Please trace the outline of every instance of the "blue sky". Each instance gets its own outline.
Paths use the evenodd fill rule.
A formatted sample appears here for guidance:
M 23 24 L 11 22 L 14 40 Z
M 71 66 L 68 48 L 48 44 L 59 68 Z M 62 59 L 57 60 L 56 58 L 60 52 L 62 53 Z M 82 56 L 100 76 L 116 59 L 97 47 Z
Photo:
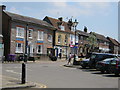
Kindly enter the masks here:
M 45 16 L 53 17 L 54 18 L 63 17 L 64 21 L 68 21 L 68 19 L 72 17 L 74 22 L 75 19 L 77 19 L 79 23 L 76 29 L 83 30 L 84 26 L 87 26 L 88 30 L 88 32 L 92 31 L 97 33 L 102 34 L 106 36 L 109 36 L 118 40 L 118 3 L 116 2 L 3 2 L 2 4 L 6 5 L 7 6 L 6 10 L 11 12 L 23 15 L 32 17 L 37 18 L 42 20 Z

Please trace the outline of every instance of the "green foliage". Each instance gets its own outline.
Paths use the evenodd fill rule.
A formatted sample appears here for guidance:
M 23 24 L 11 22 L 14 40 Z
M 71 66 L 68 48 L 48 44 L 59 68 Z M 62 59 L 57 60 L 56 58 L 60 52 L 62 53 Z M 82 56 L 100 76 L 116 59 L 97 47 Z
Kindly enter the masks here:
M 97 40 L 96 36 L 94 32 L 91 32 L 88 38 L 87 39 L 89 42 L 89 48 L 92 50 L 90 51 L 94 51 L 94 48 L 97 47 Z

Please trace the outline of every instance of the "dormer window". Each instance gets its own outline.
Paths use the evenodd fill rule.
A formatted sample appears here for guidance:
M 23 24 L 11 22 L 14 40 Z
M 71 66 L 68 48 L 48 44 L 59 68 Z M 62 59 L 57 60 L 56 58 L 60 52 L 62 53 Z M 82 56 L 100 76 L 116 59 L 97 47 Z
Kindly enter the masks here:
M 66 28 L 62 25 L 57 26 L 59 27 L 59 29 L 64 31 L 65 29 Z
M 75 30 L 73 26 L 71 26 L 71 31 L 75 32 Z

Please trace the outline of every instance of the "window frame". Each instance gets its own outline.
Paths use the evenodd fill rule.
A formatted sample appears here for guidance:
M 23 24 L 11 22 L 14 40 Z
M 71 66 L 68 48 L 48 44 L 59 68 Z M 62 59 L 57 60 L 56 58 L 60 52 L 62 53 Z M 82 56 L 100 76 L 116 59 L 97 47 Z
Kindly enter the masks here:
M 42 54 L 42 45 L 37 45 L 37 54 Z M 38 52 L 39 46 L 41 46 L 41 52 Z
M 15 52 L 18 53 L 23 53 L 23 43 L 16 43 L 16 47 Z M 21 44 L 21 46 L 19 50 L 18 44 Z
M 31 29 L 28 30 L 28 38 L 32 39 L 33 37 L 33 29 L 29 28 Z M 29 32 L 30 30 L 31 32 L 30 34 Z M 32 36 L 29 36 L 30 35 Z
M 20 38 L 24 38 L 25 32 L 25 28 L 24 27 L 16 26 L 16 37 Z M 19 32 L 22 31 L 22 35 L 19 35 Z M 18 29 L 24 29 L 22 30 L 18 31 L 20 30 Z
M 52 42 L 52 36 L 53 35 L 49 34 L 47 36 L 48 41 L 51 42 Z M 51 39 L 48 38 L 49 35 Z
M 44 39 L 43 36 L 44 36 L 44 32 L 43 31 L 38 31 L 38 40 L 43 40 Z M 41 35 L 40 35 L 40 32 L 41 32 Z M 42 37 L 40 38 L 40 36 Z M 42 35 L 42 36 L 41 36 Z
M 58 43 L 61 43 L 61 35 L 58 35 Z M 60 38 L 59 37 L 60 36 Z M 60 39 L 60 40 L 59 40 Z

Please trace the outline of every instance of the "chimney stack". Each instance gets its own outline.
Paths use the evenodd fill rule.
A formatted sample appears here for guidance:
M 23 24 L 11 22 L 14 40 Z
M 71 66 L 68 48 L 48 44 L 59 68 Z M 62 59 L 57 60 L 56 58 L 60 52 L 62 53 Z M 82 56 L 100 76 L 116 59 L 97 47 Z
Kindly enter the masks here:
M 57 19 L 60 20 L 62 23 L 63 19 L 61 16 L 60 18 Z
M 84 26 L 84 32 L 88 33 L 87 32 L 87 28 L 88 27 Z
M 2 5 L 2 10 L 5 10 L 6 8 L 6 6 L 4 5 Z

